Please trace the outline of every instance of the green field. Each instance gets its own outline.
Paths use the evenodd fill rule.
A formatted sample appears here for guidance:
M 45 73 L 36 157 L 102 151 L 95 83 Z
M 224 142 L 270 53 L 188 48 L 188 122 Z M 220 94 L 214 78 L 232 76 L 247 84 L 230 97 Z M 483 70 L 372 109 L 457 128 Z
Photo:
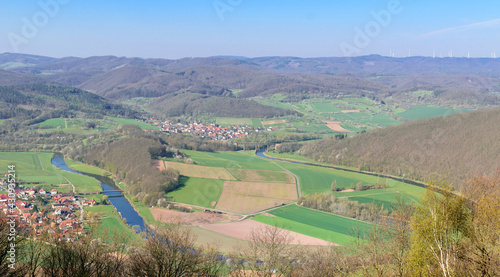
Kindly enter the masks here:
M 469 110 L 443 108 L 428 106 L 418 106 L 413 108 L 409 110 L 398 114 L 400 117 L 412 120 L 414 120 L 432 117 L 443 116 L 450 114 L 464 112 Z
M 53 118 L 37 124 L 40 127 L 42 127 L 41 132 L 47 132 L 62 131 L 66 133 L 79 134 L 86 134 L 88 135 L 104 131 L 114 130 L 118 127 L 118 123 L 113 120 L 108 118 L 104 119 L 93 119 L 71 118 Z M 96 127 L 88 129 L 86 125 L 89 121 L 95 123 Z
M 252 126 L 253 124 L 252 119 L 250 118 L 235 118 L 221 117 L 217 117 L 216 120 L 216 124 L 225 126 L 234 125 L 243 125 Z
M 85 164 L 74 161 L 73 160 L 65 159 L 67 166 L 76 171 L 81 172 L 89 173 L 95 175 L 105 175 L 108 173 L 107 172 L 99 168 L 95 167 Z
M 139 126 L 141 129 L 151 129 L 158 130 L 161 128 L 158 126 L 151 125 L 135 119 L 130 119 L 113 117 L 109 117 L 109 119 L 110 119 L 116 122 L 116 123 L 120 125 L 124 125 L 128 124 L 135 125 Z
M 331 214 L 305 208 L 295 205 L 285 207 L 268 212 L 276 217 L 260 215 L 253 219 L 266 224 L 273 225 L 276 223 L 284 228 L 292 231 L 338 244 L 343 245 L 354 239 L 352 235 L 355 227 L 362 234 L 371 229 L 373 225 L 368 223 Z
M 319 103 L 311 103 L 310 105 L 312 109 L 320 113 L 331 113 L 340 112 L 340 109 L 337 108 L 332 105 L 332 103 L 326 102 L 327 103 L 323 102 Z
M 51 153 L 39 153 L 40 159 L 41 160 L 45 170 L 53 173 L 56 175 L 63 176 L 69 180 L 75 187 L 78 192 L 82 192 L 101 191 L 102 187 L 100 186 L 100 182 L 95 179 L 91 177 L 74 173 L 69 172 L 59 169 L 52 165 L 51 161 L 53 154 Z M 65 180 L 61 183 L 68 183 Z
M 312 133 L 315 132 L 322 132 L 320 131 L 326 132 L 330 132 L 328 133 L 334 132 L 334 131 L 327 127 L 325 123 L 311 123 L 300 121 L 295 121 L 290 123 L 295 127 L 303 130 L 306 132 Z
M 40 123 L 39 125 L 42 126 L 49 126 L 55 128 L 59 128 L 64 129 L 65 127 L 65 119 L 61 118 L 52 118 L 54 119 L 49 119 L 45 121 Z
M 376 125 L 383 127 L 392 126 L 397 125 L 402 123 L 384 114 L 376 114 L 370 118 L 362 120 L 359 121 L 363 123 L 368 123 Z
M 134 232 L 130 227 L 123 222 L 115 208 L 111 205 L 98 205 L 93 207 L 84 207 L 85 212 L 90 212 L 99 217 L 99 224 L 96 231 L 96 236 L 100 238 L 110 242 L 115 241 L 122 241 L 126 243 L 135 242 L 141 241 L 139 235 Z M 118 238 L 119 240 L 114 239 Z
M 6 120 L 4 119 L 0 119 L 0 125 Z
M 209 208 L 213 208 L 212 203 L 218 201 L 222 192 L 223 186 L 223 180 L 206 179 L 187 177 L 181 177 L 179 181 L 181 187 L 167 194 L 167 197 L 171 197 L 173 202 L 179 202 Z
M 195 161 L 199 165 L 217 167 L 233 168 L 252 169 L 258 169 L 280 171 L 284 170 L 274 164 L 268 160 L 262 159 L 256 156 L 253 151 L 225 152 L 202 152 L 186 150 L 182 150 L 187 156 Z
M 48 171 L 43 171 L 39 161 L 35 153 L 31 152 L 0 152 L 0 172 L 4 174 L 8 171 L 7 165 L 15 165 L 16 181 L 39 182 L 39 185 L 45 189 L 51 189 L 53 185 L 63 184 L 68 182 L 63 177 Z M 51 153 L 39 153 L 40 157 L 48 157 L 50 164 Z
M 271 157 L 277 158 L 288 159 L 298 161 L 302 161 L 307 162 L 316 163 L 315 161 L 307 158 L 303 156 L 297 154 L 281 153 L 270 152 L 266 152 L 265 155 Z
M 243 169 L 229 168 L 228 171 L 236 178 L 240 181 L 250 181 L 273 182 L 294 183 L 295 181 L 293 177 L 287 173 L 282 171 L 259 170 Z
M 315 193 L 319 193 L 331 190 L 331 185 L 335 180 L 338 188 L 348 188 L 360 182 L 364 184 L 375 184 L 377 181 L 377 177 L 363 174 L 345 171 L 334 169 L 315 166 L 298 164 L 280 161 L 276 162 L 299 177 L 302 193 L 306 194 Z
M 252 122 L 253 127 L 259 128 L 257 127 L 262 127 L 262 124 L 260 119 L 252 119 L 251 118 Z

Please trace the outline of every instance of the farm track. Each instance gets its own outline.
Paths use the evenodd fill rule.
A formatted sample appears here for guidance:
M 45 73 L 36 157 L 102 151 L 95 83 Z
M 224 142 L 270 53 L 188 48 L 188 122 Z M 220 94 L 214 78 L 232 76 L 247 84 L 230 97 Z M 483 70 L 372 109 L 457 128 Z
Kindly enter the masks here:
M 298 198 L 302 197 L 301 196 L 301 190 L 299 177 L 293 173 L 277 163 L 271 159 L 265 159 L 270 161 L 285 171 L 292 175 L 296 179 L 297 193 Z M 257 156 L 259 158 L 264 159 L 264 158 Z
M 205 210 L 218 211 L 222 212 L 223 213 L 233 215 L 240 216 L 244 217 L 240 220 L 243 220 L 249 217 L 254 216 L 271 211 L 277 209 L 296 204 L 295 200 L 294 202 L 283 205 L 270 208 L 253 213 L 247 214 L 242 214 L 230 212 L 228 212 L 216 209 L 199 206 L 183 203 L 177 202 L 173 202 L 171 201 L 170 203 L 186 205 L 191 207 Z

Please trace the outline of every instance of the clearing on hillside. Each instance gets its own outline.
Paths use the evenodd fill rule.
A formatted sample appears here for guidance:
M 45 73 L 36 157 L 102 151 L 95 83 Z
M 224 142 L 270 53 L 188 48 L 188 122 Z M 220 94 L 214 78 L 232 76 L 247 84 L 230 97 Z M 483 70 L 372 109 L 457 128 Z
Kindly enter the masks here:
M 223 191 L 216 208 L 216 209 L 224 211 L 242 214 L 248 214 L 253 213 L 284 204 L 292 202 L 297 199 L 296 184 L 272 183 L 237 182 L 229 181 L 225 181 Z
M 166 168 L 177 170 L 181 175 L 191 177 L 211 179 L 228 180 L 236 180 L 236 178 L 231 175 L 225 168 L 216 167 L 198 166 L 200 165 L 186 164 L 173 162 L 163 161 L 157 161 L 152 165 L 163 171 Z
M 276 182 L 291 183 L 295 183 L 295 178 L 290 174 L 286 172 L 282 171 L 261 170 L 241 169 L 228 168 L 227 170 L 235 177 L 240 181 L 245 181 L 268 182 Z

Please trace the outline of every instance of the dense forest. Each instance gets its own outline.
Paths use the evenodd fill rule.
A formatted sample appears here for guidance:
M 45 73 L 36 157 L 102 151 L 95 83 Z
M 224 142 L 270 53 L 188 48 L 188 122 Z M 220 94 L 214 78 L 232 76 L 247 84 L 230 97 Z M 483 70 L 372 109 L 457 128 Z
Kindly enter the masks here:
M 327 138 L 306 144 L 297 153 L 318 161 L 353 167 L 363 170 L 385 173 L 421 180 L 429 180 L 437 177 L 444 178 L 458 186 L 466 177 L 476 173 L 490 173 L 496 171 L 500 165 L 497 160 L 500 152 L 500 144 L 498 138 L 498 131 L 495 127 L 500 119 L 500 109 L 491 109 L 450 115 L 443 117 L 438 117 L 410 122 L 397 126 L 374 130 L 352 136 L 345 139 Z
M 34 118 L 34 115 L 40 116 L 55 111 L 59 111 L 59 114 L 72 112 L 93 113 L 104 115 L 110 115 L 133 116 L 137 113 L 121 105 L 116 104 L 112 104 L 103 98 L 89 92 L 76 88 L 41 83 L 39 84 L 32 84 L 9 86 L 0 86 L 0 113 L 1 119 L 16 117 Z

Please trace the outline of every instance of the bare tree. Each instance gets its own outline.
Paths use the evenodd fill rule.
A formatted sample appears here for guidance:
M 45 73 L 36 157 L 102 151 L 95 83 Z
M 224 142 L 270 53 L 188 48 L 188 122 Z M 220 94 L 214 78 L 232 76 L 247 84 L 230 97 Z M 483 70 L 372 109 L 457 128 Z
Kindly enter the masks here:
M 223 263 L 218 253 L 212 249 L 199 248 L 195 248 L 195 243 L 196 239 L 190 230 L 178 225 L 171 224 L 159 226 L 154 230 L 149 230 L 147 235 L 147 241 L 144 247 L 134 249 L 130 254 L 127 265 L 128 269 L 127 276 L 168 277 L 193 276 L 219 276 Z
M 293 239 L 287 230 L 280 228 L 276 224 L 273 226 L 267 226 L 263 228 L 253 230 L 246 246 L 242 247 L 234 253 L 233 257 L 236 261 L 233 276 L 247 276 L 247 272 L 251 271 L 254 276 L 289 276 L 297 269 L 296 265 L 300 264 L 304 260 L 298 247 L 291 244 Z

